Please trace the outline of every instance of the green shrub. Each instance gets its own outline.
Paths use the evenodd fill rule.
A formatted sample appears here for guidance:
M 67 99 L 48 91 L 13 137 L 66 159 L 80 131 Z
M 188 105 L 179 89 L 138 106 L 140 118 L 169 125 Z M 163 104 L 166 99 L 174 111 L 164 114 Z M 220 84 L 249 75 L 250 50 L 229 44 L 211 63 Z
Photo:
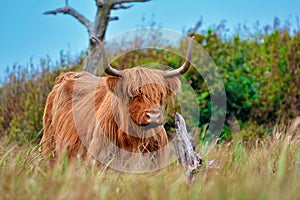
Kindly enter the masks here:
M 76 63 L 66 63 L 62 60 L 58 67 L 54 67 L 50 65 L 50 61 L 42 60 L 39 66 L 32 65 L 28 68 L 20 66 L 14 66 L 12 70 L 6 72 L 8 78 L 2 84 L 0 92 L 0 99 L 1 103 L 0 110 L 0 134 L 6 134 L 13 140 L 21 141 L 37 139 L 38 135 L 37 133 L 42 129 L 42 121 L 43 113 L 47 97 L 53 86 L 54 81 L 57 76 L 64 71 L 74 70 L 78 70 L 81 64 L 81 60 Z

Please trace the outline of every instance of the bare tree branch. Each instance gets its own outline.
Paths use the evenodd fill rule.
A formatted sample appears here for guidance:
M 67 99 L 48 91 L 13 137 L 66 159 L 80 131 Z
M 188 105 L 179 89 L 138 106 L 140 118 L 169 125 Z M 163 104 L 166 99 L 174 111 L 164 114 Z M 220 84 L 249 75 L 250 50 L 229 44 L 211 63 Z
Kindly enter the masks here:
M 66 1 L 66 6 L 64 7 L 53 10 L 47 11 L 42 14 L 48 15 L 46 14 L 51 14 L 55 15 L 60 13 L 67 14 L 71 15 L 72 16 L 78 20 L 80 22 L 87 28 L 90 33 L 91 29 L 91 22 L 82 14 L 78 11 L 68 5 L 68 1 Z
M 109 21 L 112 21 L 119 20 L 119 17 L 115 16 L 113 17 L 109 17 Z
M 112 5 L 114 5 L 126 3 L 143 2 L 147 2 L 152 0 L 112 0 Z
M 55 15 L 60 13 L 65 14 L 71 15 L 86 27 L 89 35 L 89 37 L 94 36 L 103 41 L 104 39 L 108 24 L 110 21 L 114 21 L 120 19 L 116 16 L 111 17 L 111 10 L 122 9 L 127 9 L 132 7 L 131 3 L 138 2 L 147 2 L 151 0 L 95 0 L 97 8 L 95 19 L 92 21 L 90 21 L 82 14 L 69 5 L 69 1 L 65 0 L 65 5 L 64 7 L 44 12 L 44 14 L 51 14 Z M 84 70 L 89 72 L 95 75 L 100 74 L 104 71 L 103 67 L 98 65 L 102 56 L 102 53 L 99 48 L 96 48 L 95 42 L 90 42 L 87 54 L 86 64 L 85 62 Z
M 129 5 L 117 4 L 115 5 L 110 9 L 116 10 L 119 9 L 127 9 L 132 7 L 134 5 L 127 4 Z

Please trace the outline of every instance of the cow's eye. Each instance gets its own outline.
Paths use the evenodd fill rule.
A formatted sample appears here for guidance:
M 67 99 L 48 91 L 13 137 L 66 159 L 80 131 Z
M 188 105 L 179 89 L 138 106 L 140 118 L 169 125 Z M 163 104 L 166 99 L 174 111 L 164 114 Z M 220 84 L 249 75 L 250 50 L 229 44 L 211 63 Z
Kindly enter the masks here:
M 134 95 L 134 97 L 141 97 L 143 95 L 140 93 L 136 93 L 138 94 Z
M 163 93 L 160 93 L 160 104 L 162 105 L 164 100 L 164 96 Z

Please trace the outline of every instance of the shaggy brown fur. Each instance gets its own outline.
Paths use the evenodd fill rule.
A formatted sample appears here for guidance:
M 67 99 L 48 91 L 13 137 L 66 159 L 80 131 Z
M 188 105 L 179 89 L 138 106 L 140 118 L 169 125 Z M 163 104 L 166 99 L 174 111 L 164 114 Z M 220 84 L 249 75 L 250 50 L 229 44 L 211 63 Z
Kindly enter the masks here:
M 133 68 L 122 71 L 123 75 L 121 78 L 115 77 L 96 77 L 86 72 L 74 73 L 76 72 L 70 72 L 63 74 L 56 78 L 54 86 L 48 97 L 44 114 L 44 133 L 41 142 L 41 149 L 45 156 L 51 154 L 54 160 L 58 154 L 65 150 L 70 158 L 79 156 L 86 157 L 86 155 L 99 159 L 109 151 L 116 153 L 121 149 L 130 152 L 153 152 L 159 150 L 168 143 L 167 136 L 161 122 L 152 127 L 147 128 L 147 112 L 155 111 L 160 112 L 165 99 L 171 96 L 180 89 L 180 82 L 178 78 L 163 78 L 162 71 L 144 68 Z

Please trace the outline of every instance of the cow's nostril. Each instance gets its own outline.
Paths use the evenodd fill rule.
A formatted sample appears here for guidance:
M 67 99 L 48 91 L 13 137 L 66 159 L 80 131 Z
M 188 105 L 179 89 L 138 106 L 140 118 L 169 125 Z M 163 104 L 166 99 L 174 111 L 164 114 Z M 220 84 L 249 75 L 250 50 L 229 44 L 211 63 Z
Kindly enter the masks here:
M 146 116 L 149 120 L 150 118 L 150 113 L 146 113 Z
M 147 115 L 148 120 L 150 123 L 153 122 L 158 122 L 160 118 L 161 115 L 160 112 L 148 112 L 147 114 L 146 112 L 146 117 Z

